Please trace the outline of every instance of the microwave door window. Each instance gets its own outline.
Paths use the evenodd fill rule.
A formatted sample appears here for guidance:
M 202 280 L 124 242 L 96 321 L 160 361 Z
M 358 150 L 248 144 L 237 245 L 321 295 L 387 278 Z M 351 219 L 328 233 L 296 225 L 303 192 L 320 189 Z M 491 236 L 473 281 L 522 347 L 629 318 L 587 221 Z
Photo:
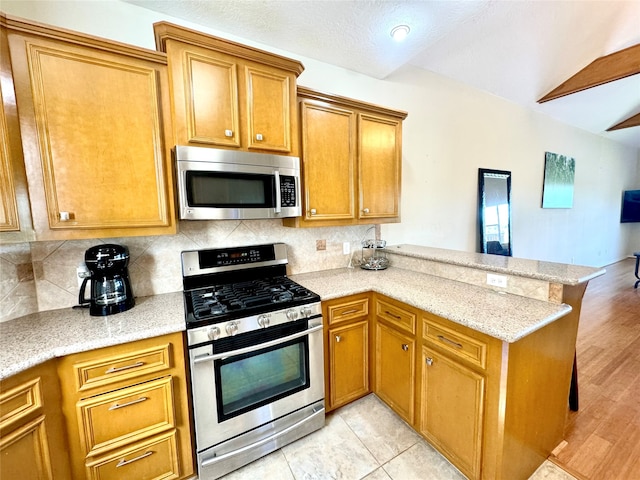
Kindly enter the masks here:
M 273 177 L 269 175 L 239 174 L 191 171 L 186 175 L 187 187 L 187 199 L 190 207 L 233 208 L 251 207 L 256 208 L 272 208 L 274 204 L 272 191 Z

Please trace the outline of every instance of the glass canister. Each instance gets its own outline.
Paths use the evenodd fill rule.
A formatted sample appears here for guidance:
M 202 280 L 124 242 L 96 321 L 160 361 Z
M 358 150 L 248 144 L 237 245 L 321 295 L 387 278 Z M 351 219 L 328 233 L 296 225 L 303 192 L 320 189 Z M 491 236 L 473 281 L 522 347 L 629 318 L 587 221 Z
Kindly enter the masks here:
M 362 252 L 360 264 L 360 268 L 367 270 L 381 270 L 385 269 L 390 265 L 384 250 L 387 241 L 372 239 L 362 240 Z

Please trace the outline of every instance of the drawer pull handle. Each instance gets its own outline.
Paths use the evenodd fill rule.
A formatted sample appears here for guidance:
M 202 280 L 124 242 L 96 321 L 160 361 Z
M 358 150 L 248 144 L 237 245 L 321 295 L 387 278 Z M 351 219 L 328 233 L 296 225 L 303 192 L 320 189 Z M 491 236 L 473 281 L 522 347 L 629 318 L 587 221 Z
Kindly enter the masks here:
M 120 367 L 115 367 L 109 368 L 106 372 L 105 370 L 105 374 L 109 374 L 118 372 L 130 369 L 139 367 L 144 365 L 145 363 L 140 361 L 133 364 Z
M 129 406 L 148 400 L 148 398 L 146 397 L 141 397 L 141 398 L 122 404 L 117 404 L 117 403 L 108 408 L 109 411 L 115 410 Z
M 147 457 L 153 454 L 155 452 L 151 451 L 148 451 L 143 454 L 139 456 L 129 460 L 121 459 L 116 466 L 116 468 L 118 468 L 129 464 Z
M 342 340 L 341 337 L 342 336 L 336 335 L 335 337 L 336 343 L 338 343 Z
M 402 344 L 402 350 L 404 351 L 408 351 L 409 349 L 409 348 L 408 344 Z
M 448 343 L 458 348 L 462 349 L 463 347 L 463 345 L 459 343 L 454 341 L 447 338 L 442 335 L 438 335 L 437 338 L 443 342 Z
M 396 315 L 386 310 L 385 309 L 385 314 L 386 314 L 392 317 L 397 319 L 401 319 L 402 317 L 398 315 Z
M 432 366 L 433 364 L 433 358 L 429 357 L 427 357 L 426 356 L 425 361 L 427 365 L 428 366 Z
M 352 310 L 345 311 L 340 314 L 341 316 L 350 314 L 355 313 L 356 313 L 360 310 L 356 309 L 350 309 Z

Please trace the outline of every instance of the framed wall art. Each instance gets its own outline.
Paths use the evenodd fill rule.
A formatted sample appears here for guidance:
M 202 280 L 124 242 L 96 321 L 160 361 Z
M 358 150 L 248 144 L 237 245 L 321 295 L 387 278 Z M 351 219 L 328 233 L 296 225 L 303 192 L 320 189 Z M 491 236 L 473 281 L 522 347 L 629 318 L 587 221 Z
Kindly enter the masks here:
M 572 208 L 573 204 L 573 199 L 575 172 L 575 159 L 567 156 L 549 152 L 545 152 L 545 164 L 542 203 L 542 208 Z

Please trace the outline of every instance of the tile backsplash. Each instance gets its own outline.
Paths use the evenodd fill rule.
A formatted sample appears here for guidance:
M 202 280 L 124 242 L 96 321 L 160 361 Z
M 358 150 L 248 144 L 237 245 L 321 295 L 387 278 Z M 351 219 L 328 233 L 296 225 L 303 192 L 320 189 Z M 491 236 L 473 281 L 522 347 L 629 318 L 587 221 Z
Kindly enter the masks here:
M 78 280 L 76 268 L 84 262 L 84 253 L 90 247 L 100 243 L 113 243 L 127 245 L 130 253 L 129 271 L 134 295 L 140 297 L 182 290 L 182 281 L 180 252 L 184 250 L 280 242 L 287 244 L 289 261 L 288 274 L 294 274 L 346 267 L 352 255 L 359 256 L 361 239 L 375 237 L 374 227 L 367 225 L 361 226 L 300 229 L 283 227 L 280 220 L 180 221 L 178 234 L 169 236 L 134 237 L 86 240 L 50 241 L 0 245 L 0 322 L 36 312 L 70 307 L 78 303 Z M 326 240 L 326 250 L 316 250 L 316 240 Z M 351 254 L 343 254 L 344 242 L 350 243 Z

